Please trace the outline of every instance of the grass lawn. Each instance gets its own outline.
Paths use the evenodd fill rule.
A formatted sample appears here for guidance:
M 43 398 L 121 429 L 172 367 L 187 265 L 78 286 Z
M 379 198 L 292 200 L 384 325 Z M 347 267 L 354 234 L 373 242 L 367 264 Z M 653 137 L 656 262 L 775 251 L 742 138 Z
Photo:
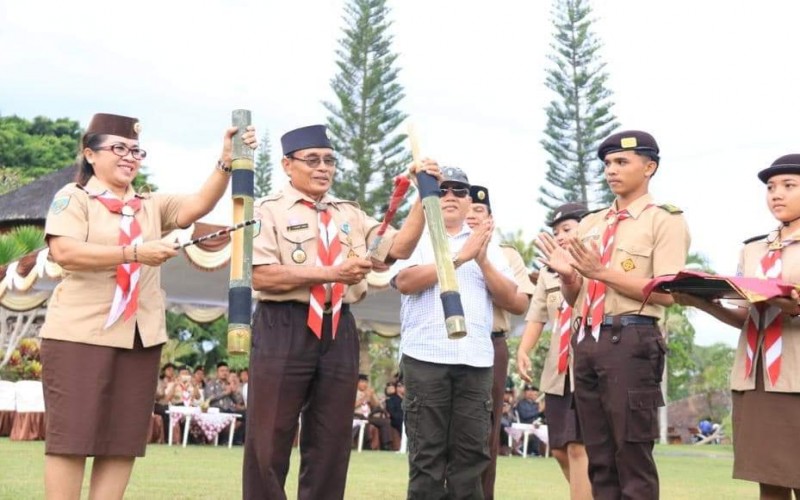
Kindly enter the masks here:
M 237 499 L 241 497 L 241 470 L 243 451 L 241 447 L 190 446 L 186 448 L 150 444 L 145 458 L 137 460 L 125 499 Z M 673 445 L 656 447 L 656 455 L 661 481 L 661 497 L 666 500 L 679 499 L 720 499 L 758 498 L 757 484 L 731 479 L 732 451 L 730 446 L 712 445 L 701 447 Z M 389 500 L 405 498 L 407 471 L 407 456 L 389 452 L 366 451 L 352 454 L 349 470 L 346 498 L 356 500 L 369 499 Z M 499 457 L 496 493 L 498 500 L 529 499 L 568 499 L 566 484 L 554 459 L 507 457 Z M 0 441 L 0 499 L 43 499 L 43 442 L 13 442 L 4 437 Z M 295 450 L 287 486 L 288 498 L 296 498 L 297 469 L 300 460 Z M 85 482 L 84 499 L 88 485 L 88 473 Z

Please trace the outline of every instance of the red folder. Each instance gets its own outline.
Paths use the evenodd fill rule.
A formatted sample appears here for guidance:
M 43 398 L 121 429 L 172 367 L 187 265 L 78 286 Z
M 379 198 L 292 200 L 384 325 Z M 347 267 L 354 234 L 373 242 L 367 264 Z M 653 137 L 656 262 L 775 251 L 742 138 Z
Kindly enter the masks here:
M 790 297 L 792 289 L 800 291 L 800 287 L 777 279 L 763 279 L 751 277 L 729 276 L 721 276 L 695 271 L 684 270 L 674 275 L 666 275 L 651 280 L 643 289 L 646 301 L 651 293 L 661 293 L 680 292 L 708 299 L 743 299 L 751 303 L 761 302 L 778 297 Z

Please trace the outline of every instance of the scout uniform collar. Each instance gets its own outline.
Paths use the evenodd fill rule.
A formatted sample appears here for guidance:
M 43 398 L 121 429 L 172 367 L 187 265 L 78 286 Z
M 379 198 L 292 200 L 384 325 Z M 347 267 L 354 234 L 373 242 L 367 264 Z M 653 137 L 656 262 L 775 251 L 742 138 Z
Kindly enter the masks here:
M 88 181 L 86 185 L 81 188 L 88 193 L 91 197 L 95 197 L 107 192 L 111 193 L 111 190 L 97 178 L 94 174 Z M 135 192 L 131 184 L 129 185 L 124 196 L 122 201 L 128 200 L 134 197 L 147 198 L 147 196 L 141 195 Z
M 652 205 L 653 201 L 652 197 L 648 192 L 638 198 L 626 207 L 626 209 L 632 218 L 636 219 L 647 208 Z M 609 211 L 617 212 L 616 204 L 616 200 L 609 209 Z
M 304 202 L 308 204 L 317 205 L 321 208 L 337 208 L 338 210 L 337 204 L 345 202 L 344 200 L 334 197 L 327 193 L 318 201 L 313 199 L 296 189 L 289 183 L 284 190 L 284 195 L 291 206 L 292 206 L 299 202 Z

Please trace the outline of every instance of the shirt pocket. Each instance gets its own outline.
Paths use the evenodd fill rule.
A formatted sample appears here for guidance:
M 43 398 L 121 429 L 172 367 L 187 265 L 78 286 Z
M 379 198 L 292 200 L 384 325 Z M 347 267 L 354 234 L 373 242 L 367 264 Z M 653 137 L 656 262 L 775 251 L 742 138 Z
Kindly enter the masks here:
M 291 231 L 287 229 L 280 231 L 279 235 L 280 239 L 281 260 L 283 264 L 294 265 L 312 265 L 315 263 L 311 259 L 316 259 L 317 234 L 309 228 Z
M 652 247 L 641 245 L 619 243 L 616 248 L 616 257 L 617 265 L 616 270 L 636 275 L 650 276 L 652 267 L 652 255 L 653 251 Z

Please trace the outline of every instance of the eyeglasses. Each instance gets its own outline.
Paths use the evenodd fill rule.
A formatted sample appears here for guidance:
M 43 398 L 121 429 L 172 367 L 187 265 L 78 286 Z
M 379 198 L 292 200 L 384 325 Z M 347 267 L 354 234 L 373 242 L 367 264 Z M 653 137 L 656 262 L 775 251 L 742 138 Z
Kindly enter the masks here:
M 130 153 L 134 159 L 138 160 L 142 160 L 146 158 L 147 154 L 145 150 L 141 149 L 137 146 L 130 148 L 124 144 L 120 143 L 116 143 L 109 146 L 98 147 L 94 150 L 108 150 L 121 158 L 126 156 Z
M 469 193 L 469 189 L 467 188 L 443 187 L 439 188 L 439 197 L 445 197 L 449 191 L 451 193 L 456 197 L 459 198 L 465 198 Z
M 289 155 L 287 157 L 293 160 L 296 160 L 305 163 L 308 167 L 313 168 L 318 168 L 322 162 L 329 167 L 335 167 L 338 162 L 336 158 L 332 156 L 327 156 L 323 158 L 316 156 L 310 156 L 305 158 L 301 158 Z

